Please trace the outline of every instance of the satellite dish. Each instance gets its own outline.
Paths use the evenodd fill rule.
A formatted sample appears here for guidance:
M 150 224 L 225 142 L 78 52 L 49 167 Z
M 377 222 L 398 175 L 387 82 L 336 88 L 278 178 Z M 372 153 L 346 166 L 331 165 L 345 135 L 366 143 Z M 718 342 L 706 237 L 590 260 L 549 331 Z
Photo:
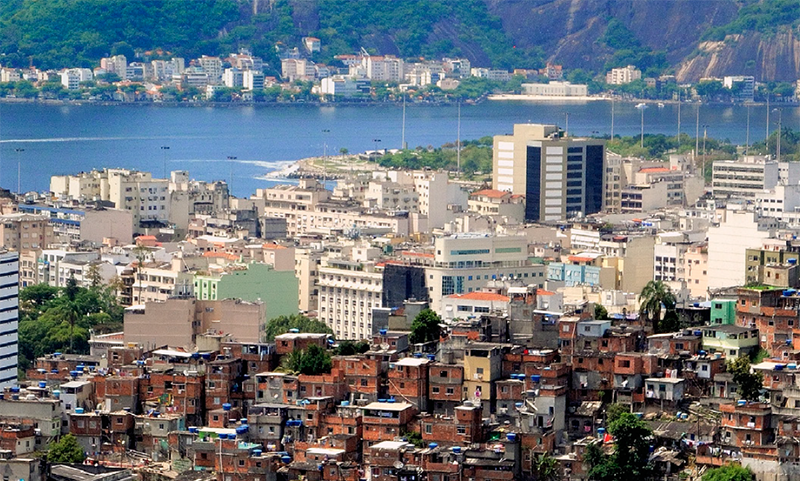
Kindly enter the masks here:
M 405 466 L 404 465 L 401 461 L 397 460 L 393 465 L 396 469 L 401 469 Z

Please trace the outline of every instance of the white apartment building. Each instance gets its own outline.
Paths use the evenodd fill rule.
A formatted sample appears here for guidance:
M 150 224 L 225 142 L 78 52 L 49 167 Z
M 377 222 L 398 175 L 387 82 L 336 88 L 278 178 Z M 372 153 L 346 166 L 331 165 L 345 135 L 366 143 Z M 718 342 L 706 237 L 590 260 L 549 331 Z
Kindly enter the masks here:
M 418 212 L 428 218 L 428 228 L 440 228 L 454 219 L 456 213 L 464 212 L 468 208 L 469 192 L 459 184 L 450 182 L 446 173 L 427 170 L 417 170 L 415 171 L 401 171 L 373 172 L 373 179 L 392 182 L 405 186 L 411 186 L 418 196 Z
M 511 78 L 511 73 L 505 70 L 500 70 L 484 68 L 471 68 L 470 70 L 471 76 L 481 78 L 485 78 L 489 80 L 503 82 L 508 82 Z
M 223 74 L 223 83 L 226 87 L 231 88 L 243 87 L 244 83 L 244 72 L 237 68 L 226 68 Z
M 385 210 L 391 211 L 402 210 L 410 212 L 419 212 L 419 195 L 415 190 L 413 185 L 405 185 L 394 182 L 385 182 L 373 181 L 369 183 L 366 198 L 372 206 Z
M 764 217 L 770 217 L 778 219 L 791 227 L 800 227 L 800 185 L 796 184 L 790 185 L 785 185 L 781 183 L 777 185 L 772 189 L 757 193 L 755 199 L 755 209 L 758 214 Z
M 314 247 L 307 247 L 303 248 L 297 248 L 295 252 L 295 275 L 298 279 L 298 307 L 300 311 L 306 313 L 318 310 L 319 292 L 318 282 L 319 274 L 319 268 L 323 254 L 322 250 Z
M 392 56 L 366 56 L 362 58 L 362 65 L 365 69 L 367 78 L 372 80 L 400 82 L 404 80 L 404 64 L 403 60 Z
M 284 81 L 293 82 L 296 80 L 313 80 L 316 73 L 313 62 L 305 59 L 298 59 L 288 58 L 281 60 L 281 75 Z
M 199 60 L 199 63 L 203 70 L 208 76 L 209 83 L 215 85 L 221 83 L 223 71 L 221 58 L 203 55 Z
M 372 309 L 382 307 L 381 298 L 383 287 L 383 276 L 382 267 L 376 266 L 374 262 L 342 259 L 323 260 L 319 268 L 318 288 L 319 292 L 319 319 L 333 330 L 337 339 L 348 339 L 355 340 L 370 339 L 372 335 Z
M 0 69 L 0 82 L 14 82 L 18 81 L 22 78 L 20 73 L 17 69 L 4 67 Z
M 193 273 L 183 270 L 180 261 L 169 263 L 147 263 L 136 272 L 131 291 L 133 305 L 142 305 L 148 302 L 165 302 L 171 297 L 177 294 L 186 292 L 191 293 L 193 289 Z
M 425 276 L 431 302 L 431 308 L 440 314 L 444 312 L 443 297 L 455 294 L 463 294 L 479 290 L 492 280 L 508 278 L 521 279 L 525 284 L 543 287 L 545 279 L 545 266 L 541 264 L 533 264 L 529 262 L 527 237 L 521 236 L 493 236 L 474 234 L 459 234 L 451 236 L 435 238 L 433 265 L 425 266 Z
M 762 245 L 762 241 L 772 236 L 778 226 L 777 219 L 760 217 L 756 212 L 729 208 L 725 211 L 724 217 L 718 226 L 713 226 L 708 229 L 708 289 L 715 289 L 744 285 L 746 281 L 746 249 Z
M 369 94 L 370 90 L 370 81 L 367 79 L 361 79 L 348 76 L 335 75 L 321 80 L 320 92 L 324 95 L 340 96 L 346 98 L 352 97 L 358 94 Z
M 93 74 L 91 70 L 86 68 L 72 68 L 60 72 L 62 86 L 69 90 L 76 90 L 80 88 L 80 83 L 86 81 L 92 80 Z
M 143 229 L 168 224 L 170 213 L 170 198 L 168 190 L 168 179 L 154 179 L 150 173 L 123 169 L 103 169 L 105 170 L 86 172 L 71 176 L 52 176 L 50 186 L 51 194 L 61 200 L 88 200 L 95 199 L 112 202 L 117 209 L 127 210 L 131 212 L 135 232 L 139 232 Z
M 632 65 L 629 65 L 621 68 L 615 68 L 608 72 L 606 76 L 606 83 L 612 85 L 620 85 L 629 83 L 642 78 L 642 71 Z
M 128 64 L 127 59 L 123 54 L 101 59 L 99 67 L 109 73 L 116 73 L 123 81 L 126 77 Z
M 1 252 L 0 257 L 0 390 L 16 384 L 18 374 L 17 370 L 18 364 L 18 332 L 19 310 L 18 288 L 19 276 L 19 252 Z
M 778 162 L 769 158 L 760 156 L 745 156 L 740 160 L 721 160 L 713 162 L 712 173 L 712 191 L 714 198 L 720 199 L 729 198 L 743 198 L 754 199 L 758 193 L 774 188 L 778 184 L 780 176 Z M 793 168 L 787 166 L 786 177 L 794 176 Z
M 266 189 L 258 189 L 255 197 L 265 199 L 264 216 L 286 218 L 288 236 L 295 236 L 310 233 L 333 234 L 350 232 L 355 229 L 362 233 L 394 233 L 400 235 L 408 235 L 410 226 L 408 214 L 400 212 L 392 214 L 369 211 L 360 205 L 344 200 L 332 200 L 330 194 L 320 183 L 312 179 L 302 179 L 298 185 L 281 185 Z
M 244 70 L 243 73 L 243 79 L 242 77 L 243 87 L 247 90 L 256 91 L 263 90 L 265 86 L 265 76 L 262 72 L 254 70 Z
M 588 95 L 588 89 L 587 85 L 577 84 L 572 84 L 569 82 L 551 82 L 546 84 L 530 83 L 526 83 L 522 84 L 522 92 L 527 95 L 564 97 L 584 97 Z

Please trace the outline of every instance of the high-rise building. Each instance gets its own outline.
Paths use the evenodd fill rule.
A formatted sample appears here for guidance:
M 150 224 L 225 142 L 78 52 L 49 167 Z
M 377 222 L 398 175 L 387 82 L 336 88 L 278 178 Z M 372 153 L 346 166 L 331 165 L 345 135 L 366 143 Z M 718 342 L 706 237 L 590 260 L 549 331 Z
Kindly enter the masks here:
M 524 195 L 526 199 L 526 221 L 558 221 L 598 212 L 603 210 L 607 178 L 605 174 L 606 157 L 605 142 L 598 139 L 566 137 L 564 132 L 554 125 L 528 124 L 515 124 L 513 135 L 498 135 L 494 137 L 493 182 L 494 189 Z
M 18 292 L 19 262 L 19 252 L 0 252 L 0 389 L 16 384 L 18 359 L 18 309 L 19 305 Z

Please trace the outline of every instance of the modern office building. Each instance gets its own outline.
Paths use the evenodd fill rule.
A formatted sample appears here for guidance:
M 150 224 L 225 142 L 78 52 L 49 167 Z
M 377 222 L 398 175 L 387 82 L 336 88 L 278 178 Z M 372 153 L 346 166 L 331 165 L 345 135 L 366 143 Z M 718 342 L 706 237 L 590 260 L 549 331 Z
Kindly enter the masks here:
M 431 308 L 441 314 L 443 310 L 443 297 L 455 294 L 464 294 L 480 290 L 491 280 L 519 279 L 528 285 L 543 287 L 545 279 L 545 265 L 531 263 L 529 259 L 527 238 L 523 236 L 491 236 L 479 234 L 459 234 L 450 236 L 437 238 L 434 243 L 435 249 L 433 263 L 425 267 L 426 281 Z
M 18 374 L 17 370 L 18 358 L 18 314 L 19 300 L 18 296 L 19 252 L 0 252 L 0 389 L 16 384 Z
M 604 191 L 606 187 L 605 164 L 605 141 L 596 139 L 564 137 L 564 132 L 554 125 L 528 124 L 515 124 L 513 135 L 499 135 L 494 137 L 493 189 L 524 195 L 526 200 L 526 221 L 558 221 L 599 212 L 604 208 Z

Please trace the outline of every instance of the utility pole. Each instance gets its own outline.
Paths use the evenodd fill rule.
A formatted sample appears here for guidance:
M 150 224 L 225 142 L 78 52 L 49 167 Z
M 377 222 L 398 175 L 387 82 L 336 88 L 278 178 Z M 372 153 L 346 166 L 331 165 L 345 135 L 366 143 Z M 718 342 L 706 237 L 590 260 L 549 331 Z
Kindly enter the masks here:
M 700 123 L 699 125 L 700 113 L 700 104 L 698 103 L 696 114 L 696 143 L 694 157 L 694 163 L 696 164 L 697 157 L 699 154 L 699 131 Z
M 612 95 L 611 112 L 611 140 L 615 139 L 614 138 L 614 130 L 615 110 L 615 104 L 613 96 Z
M 767 101 L 766 122 L 766 129 L 765 144 L 769 143 L 768 142 L 769 134 L 770 119 L 769 92 L 767 92 Z
M 749 149 L 750 126 L 750 106 L 748 105 L 746 106 L 747 112 L 747 121 L 746 140 L 745 155 L 748 153 Z
M 566 117 L 565 124 L 565 128 L 564 135 L 565 137 L 569 137 L 569 112 L 565 112 L 565 119 Z

